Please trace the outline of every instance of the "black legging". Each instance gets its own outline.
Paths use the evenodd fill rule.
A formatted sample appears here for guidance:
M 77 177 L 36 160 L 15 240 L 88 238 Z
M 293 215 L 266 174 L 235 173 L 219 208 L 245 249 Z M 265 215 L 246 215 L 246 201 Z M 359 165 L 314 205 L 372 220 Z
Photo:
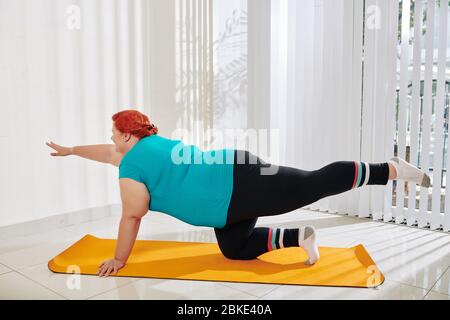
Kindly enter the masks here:
M 388 184 L 389 170 L 387 162 L 374 164 L 357 161 L 342 161 L 334 162 L 318 170 L 308 171 L 286 166 L 272 166 L 253 154 L 245 150 L 236 150 L 233 177 L 233 189 L 225 227 L 214 229 L 220 249 L 227 258 L 245 260 L 253 259 L 269 251 L 268 240 L 272 234 L 271 228 L 255 227 L 258 217 L 278 215 L 289 212 L 315 202 L 325 197 L 342 193 L 366 185 L 384 185 Z M 290 233 L 285 233 L 285 247 L 299 245 L 293 239 L 286 239 L 296 237 L 298 233 L 294 233 L 292 228 Z M 277 168 L 276 174 L 261 174 L 262 171 L 266 173 Z

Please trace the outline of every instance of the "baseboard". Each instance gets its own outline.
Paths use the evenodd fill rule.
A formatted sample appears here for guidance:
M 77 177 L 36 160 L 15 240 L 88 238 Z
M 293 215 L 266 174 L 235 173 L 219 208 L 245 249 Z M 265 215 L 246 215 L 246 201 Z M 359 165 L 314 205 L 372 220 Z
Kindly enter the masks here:
M 25 236 L 33 234 L 55 230 L 77 224 L 108 217 L 121 215 L 121 204 L 112 204 L 107 206 L 83 209 L 83 210 L 69 212 L 44 218 L 6 226 L 0 227 L 0 238 L 7 238 L 21 236 Z

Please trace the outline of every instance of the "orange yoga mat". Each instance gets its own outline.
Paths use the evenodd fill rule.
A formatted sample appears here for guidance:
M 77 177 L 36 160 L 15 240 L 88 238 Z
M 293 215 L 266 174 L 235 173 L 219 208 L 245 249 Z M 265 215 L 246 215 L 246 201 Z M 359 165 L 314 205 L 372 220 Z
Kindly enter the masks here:
M 183 242 L 171 241 L 137 240 L 126 265 L 115 276 L 214 281 L 322 286 L 365 287 L 375 287 L 381 285 L 385 278 L 365 249 L 363 245 L 347 248 L 319 247 L 321 258 L 314 266 L 308 266 L 303 263 L 308 257 L 301 247 L 290 247 L 268 252 L 253 260 L 231 260 L 222 255 L 216 243 Z M 53 272 L 70 274 L 75 273 L 90 275 L 96 275 L 100 263 L 114 256 L 117 239 L 101 239 L 91 235 L 86 235 L 67 249 L 49 261 L 48 266 Z

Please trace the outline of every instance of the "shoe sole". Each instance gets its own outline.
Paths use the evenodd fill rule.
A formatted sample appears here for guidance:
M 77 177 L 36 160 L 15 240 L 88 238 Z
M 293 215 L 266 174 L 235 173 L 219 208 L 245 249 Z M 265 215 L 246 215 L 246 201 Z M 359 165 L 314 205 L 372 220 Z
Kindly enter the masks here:
M 430 178 L 425 172 L 422 180 L 421 185 L 423 187 L 429 188 L 431 185 L 431 183 Z

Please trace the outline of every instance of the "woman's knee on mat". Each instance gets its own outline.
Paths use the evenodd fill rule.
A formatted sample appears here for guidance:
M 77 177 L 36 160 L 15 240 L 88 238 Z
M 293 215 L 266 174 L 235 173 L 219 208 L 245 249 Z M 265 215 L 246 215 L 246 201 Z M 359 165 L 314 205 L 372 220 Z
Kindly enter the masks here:
M 231 260 L 252 260 L 256 258 L 256 257 L 245 255 L 242 250 L 237 250 L 235 251 L 227 251 L 226 254 L 223 250 L 222 252 L 225 257 Z
M 229 242 L 225 243 L 219 241 L 219 247 L 223 255 L 227 258 L 233 260 L 241 260 L 242 252 L 242 246 L 241 246 L 237 243 L 233 243 Z
M 251 260 L 255 259 L 260 255 L 266 251 L 256 248 L 247 241 L 246 242 L 238 241 L 233 241 L 231 238 L 226 241 L 220 241 L 218 242 L 220 250 L 225 257 L 231 260 Z

